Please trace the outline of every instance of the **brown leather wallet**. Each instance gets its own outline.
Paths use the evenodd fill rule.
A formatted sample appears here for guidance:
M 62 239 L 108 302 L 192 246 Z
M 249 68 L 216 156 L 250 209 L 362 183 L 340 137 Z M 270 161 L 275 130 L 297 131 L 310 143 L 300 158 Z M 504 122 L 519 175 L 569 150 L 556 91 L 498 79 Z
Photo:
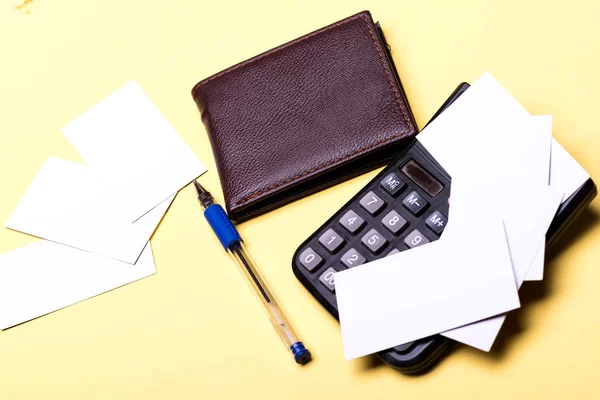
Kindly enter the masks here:
M 380 29 L 373 21 L 369 12 L 365 11 L 301 37 L 227 69 L 196 84 L 192 91 L 210 139 L 229 215 L 236 222 L 243 221 L 387 163 L 407 141 L 401 140 L 417 134 L 417 128 Z

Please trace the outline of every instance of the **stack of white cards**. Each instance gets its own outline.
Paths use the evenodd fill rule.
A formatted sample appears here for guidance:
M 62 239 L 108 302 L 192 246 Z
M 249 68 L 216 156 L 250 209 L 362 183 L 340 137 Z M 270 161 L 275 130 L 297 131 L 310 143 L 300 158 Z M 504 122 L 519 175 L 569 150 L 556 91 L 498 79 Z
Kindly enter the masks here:
M 109 96 L 63 128 L 63 132 L 87 165 L 49 157 L 5 224 L 8 228 L 44 239 L 0 256 L 0 329 L 5 329 L 153 274 L 156 270 L 149 240 L 179 190 L 207 170 L 160 112 L 135 82 L 130 82 Z
M 552 137 L 552 118 L 548 116 L 531 116 L 490 74 L 485 73 L 453 104 L 419 134 L 418 139 L 452 178 L 448 224 L 440 240 L 335 274 L 336 294 L 346 359 L 352 359 L 439 333 L 450 338 L 485 351 L 491 348 L 508 311 L 520 307 L 518 291 L 524 280 L 542 280 L 544 263 L 545 234 L 561 202 L 575 192 L 590 176 Z

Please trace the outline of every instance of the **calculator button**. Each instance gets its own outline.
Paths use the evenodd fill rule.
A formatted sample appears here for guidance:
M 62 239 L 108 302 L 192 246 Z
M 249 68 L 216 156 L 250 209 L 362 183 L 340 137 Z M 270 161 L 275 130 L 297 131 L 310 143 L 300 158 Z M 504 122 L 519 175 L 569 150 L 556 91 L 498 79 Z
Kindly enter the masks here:
M 407 225 L 407 220 L 395 211 L 393 210 L 387 214 L 382 218 L 382 224 L 391 232 L 396 235 L 402 231 Z
M 385 177 L 383 179 L 380 183 L 381 187 L 388 193 L 395 198 L 400 192 L 402 192 L 407 185 L 407 184 L 399 178 L 396 174 L 392 172 Z
M 329 268 L 323 272 L 319 278 L 319 281 L 328 289 L 332 292 L 334 292 L 335 288 L 334 283 L 334 278 L 335 274 L 337 271 L 331 267 Z
M 394 249 L 387 254 L 386 257 L 389 256 L 400 253 L 400 251 L 399 250 L 394 248 Z
M 404 243 L 410 248 L 413 248 L 430 242 L 430 240 L 419 231 L 415 229 L 404 239 Z
M 442 233 L 447 223 L 447 217 L 443 214 L 436 210 L 426 219 L 426 226 L 438 235 Z
M 404 207 L 408 209 L 413 215 L 419 215 L 426 207 L 429 203 L 421 196 L 415 191 L 412 191 L 403 201 Z
M 356 249 L 352 248 L 346 252 L 341 258 L 341 262 L 347 267 L 349 268 L 357 266 L 363 264 L 366 260 Z
M 361 240 L 364 245 L 375 254 L 379 253 L 383 249 L 387 243 L 387 241 L 379 232 L 374 229 L 372 229 L 363 236 Z
M 372 215 L 376 214 L 378 212 L 385 206 L 385 202 L 378 196 L 372 191 L 369 191 L 360 201 L 361 206 Z
M 319 241 L 330 253 L 335 253 L 344 243 L 344 239 L 336 232 L 332 229 L 328 229 L 325 233 L 320 236 Z
M 319 254 L 309 247 L 302 252 L 299 257 L 300 263 L 310 272 L 312 272 L 322 264 L 323 258 Z
M 365 222 L 363 218 L 362 218 L 353 211 L 349 210 L 340 218 L 339 223 L 349 232 L 353 234 L 362 228 Z

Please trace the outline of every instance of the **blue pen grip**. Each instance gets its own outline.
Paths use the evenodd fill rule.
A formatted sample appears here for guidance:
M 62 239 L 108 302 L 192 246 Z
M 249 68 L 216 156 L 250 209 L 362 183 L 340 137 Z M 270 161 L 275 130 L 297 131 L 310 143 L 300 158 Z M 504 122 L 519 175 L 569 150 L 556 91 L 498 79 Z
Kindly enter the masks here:
M 241 242 L 242 239 L 223 208 L 217 204 L 213 204 L 206 208 L 204 215 L 206 219 L 226 251 L 232 243 Z

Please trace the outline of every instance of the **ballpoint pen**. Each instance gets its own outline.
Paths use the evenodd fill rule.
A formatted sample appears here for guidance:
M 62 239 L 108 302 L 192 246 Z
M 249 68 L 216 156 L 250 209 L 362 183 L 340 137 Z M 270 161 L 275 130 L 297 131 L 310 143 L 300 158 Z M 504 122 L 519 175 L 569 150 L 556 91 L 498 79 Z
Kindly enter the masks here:
M 286 346 L 292 353 L 296 362 L 303 365 L 311 361 L 311 354 L 299 339 L 289 321 L 260 273 L 248 253 L 238 232 L 222 207 L 214 202 L 212 195 L 201 186 L 196 180 L 193 181 L 201 205 L 204 210 L 204 215 L 223 247 L 228 252 L 247 280 L 268 312 L 272 324 Z

